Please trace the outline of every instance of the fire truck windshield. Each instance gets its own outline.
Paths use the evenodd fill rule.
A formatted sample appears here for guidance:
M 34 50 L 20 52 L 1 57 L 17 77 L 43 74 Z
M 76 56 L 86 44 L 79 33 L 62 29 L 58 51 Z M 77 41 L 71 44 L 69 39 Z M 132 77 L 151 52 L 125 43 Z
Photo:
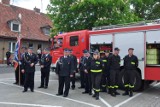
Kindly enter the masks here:
M 57 49 L 61 47 L 62 47 L 63 43 L 63 38 L 55 38 L 54 40 L 53 49 Z

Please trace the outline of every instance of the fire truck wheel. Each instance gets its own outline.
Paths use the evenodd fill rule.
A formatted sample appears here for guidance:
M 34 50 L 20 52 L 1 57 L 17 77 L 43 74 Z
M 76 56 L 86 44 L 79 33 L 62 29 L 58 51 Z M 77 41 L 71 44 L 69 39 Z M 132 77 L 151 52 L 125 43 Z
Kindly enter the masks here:
M 142 82 L 140 73 L 137 71 L 135 73 L 135 79 L 134 84 L 135 88 L 134 86 L 134 91 L 136 91 L 140 90 L 142 86 Z M 124 73 L 125 75 L 124 69 L 122 69 L 119 74 L 118 84 L 119 84 L 120 89 L 124 89 L 124 80 L 125 78 Z

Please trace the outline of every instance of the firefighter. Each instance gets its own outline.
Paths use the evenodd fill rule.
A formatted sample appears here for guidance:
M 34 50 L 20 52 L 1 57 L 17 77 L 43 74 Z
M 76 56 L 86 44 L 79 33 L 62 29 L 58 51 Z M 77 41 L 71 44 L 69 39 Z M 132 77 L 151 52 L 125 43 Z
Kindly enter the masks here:
M 83 55 L 80 59 L 79 69 L 80 75 L 80 81 L 81 87 L 80 85 L 79 89 L 84 88 L 85 88 L 84 74 L 84 64 L 85 58 L 88 52 L 86 49 L 84 50 L 83 51 Z
M 121 95 L 116 91 L 118 88 L 118 74 L 120 70 L 120 61 L 119 50 L 120 52 L 119 48 L 116 47 L 114 50 L 114 51 L 113 55 L 110 56 L 108 61 L 108 65 L 110 68 L 110 92 L 111 96 L 116 97 L 116 95 Z
M 74 71 L 73 67 L 74 69 L 73 64 L 73 62 L 69 56 L 67 55 L 69 55 L 69 51 L 68 49 L 64 49 L 64 56 L 60 57 L 57 63 L 56 68 L 56 73 L 58 74 L 59 80 L 58 94 L 55 94 L 58 96 L 63 95 L 63 97 L 67 97 L 69 93 L 70 83 L 70 76 L 72 79 L 73 75 L 73 69 Z M 63 90 L 65 84 L 65 89 L 63 93 Z
M 31 46 L 28 50 L 28 52 L 24 54 L 24 56 L 22 60 L 22 73 L 25 73 L 25 79 L 24 88 L 23 92 L 27 92 L 28 88 L 30 88 L 31 92 L 34 92 L 34 80 L 35 70 L 35 66 L 38 61 L 36 56 L 37 55 L 33 53 L 33 49 Z
M 50 67 L 52 60 L 52 58 L 50 54 L 50 49 L 49 48 L 45 48 L 44 50 L 44 54 L 42 56 L 40 60 L 41 72 L 41 85 L 37 88 L 43 88 L 47 89 L 48 87 L 49 79 L 50 71 Z
M 92 58 L 90 66 L 91 72 L 91 76 L 93 87 L 94 93 L 93 97 L 96 97 L 96 100 L 100 99 L 99 98 L 100 86 L 102 74 L 102 70 L 104 65 L 102 61 L 103 60 L 100 60 L 99 52 L 97 51 L 96 50 L 93 54 L 93 60 Z
M 76 56 L 72 54 L 72 49 L 70 49 L 69 52 L 69 56 L 73 62 L 74 71 L 73 76 L 71 79 L 72 86 L 71 84 L 71 87 L 73 91 L 75 88 L 75 75 L 77 71 L 77 57 Z
M 137 56 L 133 55 L 133 51 L 134 49 L 133 48 L 129 48 L 128 51 L 128 56 L 127 54 L 124 58 L 124 62 L 125 76 L 124 83 L 125 89 L 125 93 L 122 95 L 126 96 L 124 95 L 129 95 L 131 98 L 133 95 L 134 81 L 135 77 L 135 73 L 138 66 L 138 60 Z
M 90 55 L 89 51 L 87 51 L 86 56 L 84 60 L 84 71 L 85 85 L 85 91 L 81 93 L 83 94 L 87 94 L 88 93 L 90 95 L 92 95 L 92 86 L 91 77 L 90 66 L 92 58 Z
M 101 85 L 101 91 L 103 92 L 107 92 L 106 88 L 108 87 L 108 91 L 109 89 L 109 85 L 110 87 L 109 80 L 109 70 L 108 63 L 108 59 L 110 52 L 109 50 L 105 50 L 107 51 L 103 51 L 105 52 L 105 56 L 101 57 L 102 63 L 103 61 L 104 66 L 102 74 Z

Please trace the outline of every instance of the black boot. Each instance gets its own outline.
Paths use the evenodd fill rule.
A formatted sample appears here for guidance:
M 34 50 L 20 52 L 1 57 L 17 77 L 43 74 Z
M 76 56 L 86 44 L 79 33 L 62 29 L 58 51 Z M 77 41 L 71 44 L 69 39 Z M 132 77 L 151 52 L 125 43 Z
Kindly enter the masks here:
M 126 88 L 124 93 L 121 95 L 125 96 L 130 94 L 129 93 L 128 88 Z
M 115 89 L 114 93 L 115 91 L 115 95 L 119 95 L 121 94 L 117 92 L 117 89 Z
M 96 100 L 99 100 L 99 92 L 96 92 Z
M 114 89 L 112 89 L 110 90 L 111 96 L 116 97 L 116 95 Z
M 130 97 L 134 96 L 133 95 L 133 91 L 134 90 L 130 89 L 129 94 Z

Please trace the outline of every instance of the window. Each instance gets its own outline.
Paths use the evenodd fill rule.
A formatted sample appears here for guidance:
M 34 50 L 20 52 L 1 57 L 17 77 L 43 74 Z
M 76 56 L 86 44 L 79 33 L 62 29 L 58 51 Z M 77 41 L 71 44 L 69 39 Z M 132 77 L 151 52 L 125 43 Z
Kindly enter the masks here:
M 11 53 L 14 53 L 15 49 L 15 44 L 17 43 L 13 42 L 9 42 L 9 49 Z
M 33 49 L 33 44 L 31 43 L 29 43 L 29 47 L 32 47 Z
M 38 49 L 41 48 L 42 50 L 42 44 L 38 44 Z
M 78 46 L 78 36 L 73 36 L 71 37 L 70 38 L 70 46 Z
M 11 31 L 18 32 L 20 32 L 20 25 L 21 24 L 12 22 L 11 25 Z
M 45 28 L 44 31 L 45 36 L 46 35 L 50 35 L 50 29 L 49 28 Z
M 56 49 L 62 47 L 63 43 L 63 38 L 56 38 L 58 39 L 54 39 L 54 47 L 52 48 Z

